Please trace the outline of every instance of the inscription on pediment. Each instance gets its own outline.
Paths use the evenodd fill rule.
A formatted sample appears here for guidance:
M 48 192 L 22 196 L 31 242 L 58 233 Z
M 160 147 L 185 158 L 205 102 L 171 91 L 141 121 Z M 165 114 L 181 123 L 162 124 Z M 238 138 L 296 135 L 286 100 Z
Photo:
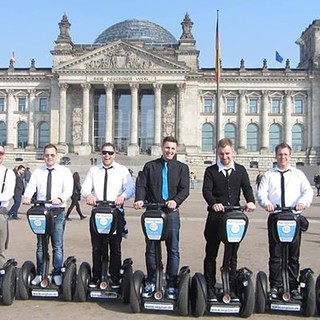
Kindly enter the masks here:
M 85 65 L 86 69 L 142 69 L 146 69 L 154 67 L 154 62 L 137 55 L 133 50 L 126 51 L 121 47 L 117 47 L 112 49 L 111 49 L 105 53 L 97 59 L 89 61 Z

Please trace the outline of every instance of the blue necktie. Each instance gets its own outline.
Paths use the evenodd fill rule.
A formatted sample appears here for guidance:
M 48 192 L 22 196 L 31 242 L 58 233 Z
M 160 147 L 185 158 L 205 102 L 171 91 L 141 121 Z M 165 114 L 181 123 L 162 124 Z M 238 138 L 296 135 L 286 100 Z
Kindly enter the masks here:
M 168 200 L 169 196 L 168 191 L 168 163 L 166 162 L 164 162 L 164 165 L 162 171 L 162 197 L 164 200 Z

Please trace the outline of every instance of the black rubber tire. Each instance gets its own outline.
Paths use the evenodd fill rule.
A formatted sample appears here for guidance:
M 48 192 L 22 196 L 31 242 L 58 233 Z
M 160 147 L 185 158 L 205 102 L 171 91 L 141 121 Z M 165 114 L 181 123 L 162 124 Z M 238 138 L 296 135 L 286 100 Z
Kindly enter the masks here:
M 316 298 L 316 302 L 317 312 L 319 316 L 320 314 L 320 274 L 317 278 L 316 282 L 315 291 Z
M 133 269 L 131 264 L 125 267 L 123 276 L 121 282 L 121 293 L 124 305 L 125 304 L 129 304 L 130 302 L 130 290 L 132 281 L 133 273 Z
M 247 286 L 242 285 L 240 298 L 241 304 L 241 306 L 239 314 L 242 318 L 247 318 L 251 316 L 254 311 L 255 301 L 255 295 L 253 283 L 251 277 L 249 277 Z
M 28 300 L 30 297 L 31 293 L 29 288 L 31 282 L 34 278 L 36 274 L 35 267 L 34 263 L 30 261 L 25 261 L 20 270 L 18 278 L 18 284 L 19 296 L 21 300 Z
M 200 273 L 194 273 L 196 274 L 192 277 L 191 284 L 191 309 L 193 316 L 198 317 L 202 316 L 205 312 L 207 305 L 207 285 L 204 276 Z
M 189 273 L 185 273 L 180 276 L 180 280 L 179 284 L 178 293 L 177 305 L 179 314 L 182 316 L 188 316 L 189 314 L 189 305 L 190 299 L 189 295 L 190 291 L 190 275 Z
M 90 281 L 91 275 L 91 268 L 88 262 L 83 262 L 80 266 L 77 277 L 76 287 L 76 291 L 77 301 L 82 302 L 83 302 L 87 301 L 88 287 Z
M 130 290 L 130 303 L 131 309 L 133 313 L 139 313 L 141 310 L 141 295 L 143 290 L 144 274 L 141 270 L 136 270 L 138 271 L 135 271 L 132 277 L 132 280 Z
M 76 264 L 71 262 L 66 266 L 66 270 L 63 276 L 62 290 L 64 299 L 66 301 L 72 301 L 74 297 L 76 284 Z
M 13 265 L 9 265 L 5 270 L 5 274 L 3 275 L 2 288 L 2 301 L 4 305 L 11 305 L 13 302 L 15 298 L 16 280 L 16 267 Z
M 258 313 L 264 313 L 266 309 L 267 301 L 267 285 L 268 283 L 267 276 L 263 271 L 259 271 L 256 278 L 256 283 L 255 302 L 255 312 Z
M 316 289 L 313 275 L 310 273 L 308 276 L 306 281 L 306 285 L 303 291 L 303 308 L 302 312 L 305 317 L 310 317 L 314 315 L 315 314 L 316 306 Z M 318 278 L 317 281 L 318 283 Z

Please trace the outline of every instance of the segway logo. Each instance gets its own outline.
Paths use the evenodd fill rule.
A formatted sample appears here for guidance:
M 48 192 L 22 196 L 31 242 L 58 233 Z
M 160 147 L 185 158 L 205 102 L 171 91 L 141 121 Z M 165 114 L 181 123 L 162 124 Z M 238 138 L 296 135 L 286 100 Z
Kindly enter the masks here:
M 109 234 L 111 229 L 113 219 L 113 215 L 112 214 L 100 213 L 96 213 L 95 216 L 95 221 L 97 230 L 99 234 Z
M 43 215 L 29 215 L 28 217 L 30 225 L 32 229 L 35 234 L 45 234 L 46 226 L 46 217 Z
M 277 231 L 279 238 L 280 241 L 283 242 L 292 242 L 295 234 L 296 228 L 296 221 L 292 220 L 280 220 L 278 221 L 277 222 Z
M 146 218 L 144 221 L 145 228 L 146 232 L 146 234 L 149 240 L 160 240 L 162 235 L 163 227 L 163 219 L 159 218 Z
M 241 241 L 243 237 L 245 229 L 245 221 L 240 219 L 229 219 L 228 221 L 227 219 L 226 226 L 227 238 L 229 243 L 237 243 Z

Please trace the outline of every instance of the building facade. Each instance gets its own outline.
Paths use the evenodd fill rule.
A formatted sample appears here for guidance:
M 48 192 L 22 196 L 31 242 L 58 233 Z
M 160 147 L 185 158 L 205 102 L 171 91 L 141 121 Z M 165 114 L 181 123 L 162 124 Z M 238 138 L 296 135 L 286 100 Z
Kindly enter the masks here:
M 228 137 L 233 140 L 238 159 L 247 166 L 263 168 L 268 167 L 273 160 L 275 146 L 283 140 L 293 146 L 295 163 L 315 165 L 320 161 L 320 20 L 314 20 L 301 35 L 297 42 L 300 47 L 300 62 L 297 68 L 291 68 L 289 59 L 283 68 L 268 68 L 267 61 L 263 61 L 261 68 L 246 68 L 242 59 L 238 68 L 221 68 L 221 72 L 218 109 L 216 105 L 217 93 L 214 68 L 199 68 L 199 54 L 192 31 L 193 23 L 187 13 L 182 22 L 182 35 L 178 41 L 165 29 L 148 21 L 138 20 L 127 20 L 112 26 L 99 35 L 93 44 L 74 44 L 70 35 L 71 24 L 65 14 L 59 24 L 59 33 L 52 51 L 53 68 L 37 68 L 33 59 L 29 68 L 15 68 L 13 59 L 8 68 L 0 68 L 0 142 L 12 153 L 33 156 L 42 151 L 43 146 L 50 142 L 58 145 L 59 152 L 86 155 L 99 150 L 100 146 L 106 141 L 114 142 L 118 151 L 134 157 L 142 153 L 159 155 L 162 138 L 168 135 L 176 136 L 179 141 L 179 156 L 186 162 L 204 164 L 215 160 L 216 137 Z

